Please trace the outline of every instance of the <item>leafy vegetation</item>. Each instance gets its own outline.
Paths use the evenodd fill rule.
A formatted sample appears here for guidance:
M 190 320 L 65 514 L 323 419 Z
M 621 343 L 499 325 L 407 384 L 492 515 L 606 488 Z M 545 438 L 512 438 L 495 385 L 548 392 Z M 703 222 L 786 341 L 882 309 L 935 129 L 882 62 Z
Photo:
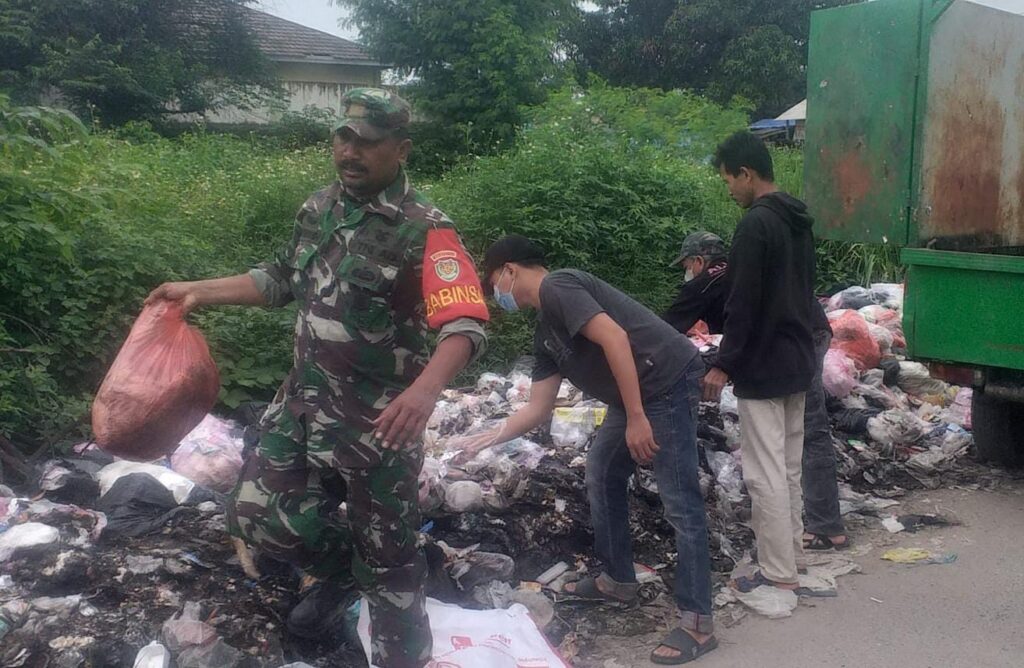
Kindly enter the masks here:
M 353 21 L 368 46 L 384 62 L 393 63 L 401 75 L 410 79 L 408 88 L 417 103 L 418 112 L 439 127 L 430 134 L 444 133 L 467 153 L 493 152 L 494 147 L 510 144 L 521 121 L 521 107 L 542 103 L 556 73 L 555 45 L 560 25 L 576 14 L 572 0 L 406 0 L 400 3 L 389 0 L 335 0 L 336 4 L 350 8 Z
M 107 133 L 90 136 L 79 121 L 66 112 L 12 105 L 0 96 L 0 311 L 0 433 L 20 435 L 25 440 L 56 441 L 82 433 L 80 418 L 149 289 L 166 280 L 207 277 L 237 271 L 265 256 L 288 235 L 294 212 L 308 194 L 331 179 L 326 148 L 288 151 L 226 136 L 186 136 L 174 141 L 161 139 L 142 126 L 125 127 L 120 136 Z M 283 376 L 290 362 L 289 313 L 254 309 L 242 314 L 230 310 L 202 314 L 199 318 L 224 372 L 225 399 L 232 401 L 251 394 L 266 395 Z
M 294 213 L 307 195 L 333 179 L 327 144 L 295 149 L 292 141 L 197 133 L 166 140 L 140 122 L 92 135 L 71 113 L 14 105 L 0 96 L 0 432 L 24 442 L 61 442 L 85 435 L 89 401 L 147 293 L 160 282 L 233 274 L 267 257 L 289 237 Z M 614 283 L 655 309 L 663 308 L 678 284 L 679 272 L 667 267 L 685 233 L 701 227 L 728 236 L 740 214 L 708 162 L 716 140 L 746 123 L 745 108 L 723 108 L 690 93 L 614 88 L 594 80 L 586 91 L 566 87 L 531 111 L 513 149 L 461 165 L 436 182 L 413 179 L 457 221 L 470 248 L 477 254 L 502 233 L 520 232 L 544 243 L 555 267 L 582 267 Z M 230 407 L 251 398 L 268 398 L 290 367 L 293 310 L 208 309 L 193 318 L 207 337 L 223 375 L 222 401 Z M 892 250 L 824 242 L 819 248 L 819 276 L 824 285 L 889 277 L 896 266 Z M 489 353 L 468 376 L 484 368 L 500 369 L 531 348 L 529 316 L 496 314 Z M 799 193 L 802 162 L 798 151 L 775 152 L 777 176 L 784 189 Z
M 568 29 L 564 38 L 572 60 L 583 73 L 595 73 L 617 86 L 649 86 L 665 89 L 686 88 L 707 94 L 723 104 L 739 96 L 751 102 L 759 115 L 776 115 L 805 95 L 806 48 L 811 10 L 847 4 L 855 0 L 737 0 L 722 3 L 715 0 L 600 0 L 598 11 L 583 13 L 580 20 Z

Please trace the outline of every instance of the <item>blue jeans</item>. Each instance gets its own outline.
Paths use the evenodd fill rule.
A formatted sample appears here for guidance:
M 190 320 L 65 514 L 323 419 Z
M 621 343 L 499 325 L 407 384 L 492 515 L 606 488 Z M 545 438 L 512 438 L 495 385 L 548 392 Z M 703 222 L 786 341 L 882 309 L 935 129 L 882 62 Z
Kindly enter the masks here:
M 696 424 L 700 393 L 700 382 L 705 370 L 699 357 L 695 357 L 677 383 L 667 393 L 645 402 L 645 410 L 659 448 L 652 464 L 667 521 L 674 528 L 678 558 L 675 571 L 675 599 L 681 615 L 681 626 L 697 632 L 711 633 L 713 628 L 709 546 L 704 500 L 699 487 Z M 586 482 L 597 553 L 604 564 L 607 575 L 619 583 L 636 583 L 630 534 L 627 484 L 635 466 L 625 442 L 626 416 L 622 408 L 611 407 L 588 454 L 586 469 Z
M 831 332 L 817 332 L 814 338 L 817 367 L 811 386 L 806 394 L 805 413 L 805 433 L 802 460 L 802 484 L 805 518 L 805 532 L 828 536 L 837 536 L 845 533 L 844 523 L 841 518 L 838 491 L 836 460 L 824 391 L 821 378 L 824 358 L 832 338 Z

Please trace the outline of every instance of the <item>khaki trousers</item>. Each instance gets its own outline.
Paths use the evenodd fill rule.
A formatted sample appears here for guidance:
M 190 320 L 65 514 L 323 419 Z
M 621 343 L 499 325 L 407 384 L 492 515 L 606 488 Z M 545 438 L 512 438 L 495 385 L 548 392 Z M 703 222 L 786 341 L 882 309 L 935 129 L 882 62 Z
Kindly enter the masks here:
M 797 583 L 798 577 L 797 569 L 804 566 L 801 475 L 804 428 L 805 392 L 764 400 L 738 399 L 740 423 L 743 477 L 752 500 L 752 527 L 757 541 L 758 559 L 763 575 L 770 580 L 782 583 Z

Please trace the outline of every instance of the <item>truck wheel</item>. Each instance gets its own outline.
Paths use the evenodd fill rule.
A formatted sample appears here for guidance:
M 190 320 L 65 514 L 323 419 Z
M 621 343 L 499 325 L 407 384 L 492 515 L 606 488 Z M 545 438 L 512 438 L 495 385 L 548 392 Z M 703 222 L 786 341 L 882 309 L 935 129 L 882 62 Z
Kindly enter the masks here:
M 993 398 L 978 390 L 973 393 L 971 422 L 977 458 L 981 461 L 988 461 L 1010 467 L 1024 467 L 1024 404 Z

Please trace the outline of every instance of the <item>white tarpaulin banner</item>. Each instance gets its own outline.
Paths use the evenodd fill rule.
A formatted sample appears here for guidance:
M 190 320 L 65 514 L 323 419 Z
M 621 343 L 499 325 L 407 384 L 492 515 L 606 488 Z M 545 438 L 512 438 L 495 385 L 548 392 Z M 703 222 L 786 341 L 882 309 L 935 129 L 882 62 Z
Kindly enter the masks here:
M 426 668 L 564 668 L 571 668 L 569 664 L 558 656 L 531 618 L 525 605 L 514 604 L 507 609 L 481 610 L 469 610 L 428 598 L 426 607 L 433 638 L 432 662 Z M 368 607 L 364 598 L 361 607 L 357 630 L 369 663 L 371 655 L 369 633 L 370 621 Z

